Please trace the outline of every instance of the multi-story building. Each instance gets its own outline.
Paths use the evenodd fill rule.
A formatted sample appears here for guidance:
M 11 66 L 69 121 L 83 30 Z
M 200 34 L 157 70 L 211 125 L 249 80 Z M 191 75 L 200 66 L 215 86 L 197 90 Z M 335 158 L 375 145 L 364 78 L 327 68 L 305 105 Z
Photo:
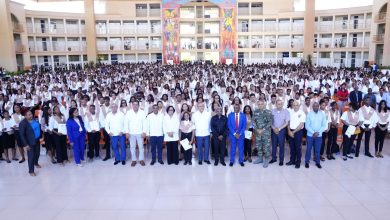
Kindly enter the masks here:
M 25 9 L 23 4 L 8 0 L 0 0 L 0 66 L 10 70 L 29 68 L 33 65 L 60 66 L 70 67 L 78 64 L 82 66 L 87 62 L 115 63 L 120 62 L 154 62 L 175 63 L 183 61 L 205 60 L 226 63 L 247 63 L 274 62 L 297 63 L 310 56 L 314 65 L 341 67 L 361 67 L 368 61 L 390 66 L 390 17 L 386 14 L 390 7 L 390 0 L 375 0 L 373 5 L 353 8 L 326 10 L 315 10 L 315 0 L 305 0 L 305 11 L 294 10 L 294 0 L 234 0 L 230 1 L 214 0 L 161 0 L 99 0 L 71 1 L 39 0 L 36 4 L 58 3 L 77 6 L 73 13 L 58 8 L 54 11 Z

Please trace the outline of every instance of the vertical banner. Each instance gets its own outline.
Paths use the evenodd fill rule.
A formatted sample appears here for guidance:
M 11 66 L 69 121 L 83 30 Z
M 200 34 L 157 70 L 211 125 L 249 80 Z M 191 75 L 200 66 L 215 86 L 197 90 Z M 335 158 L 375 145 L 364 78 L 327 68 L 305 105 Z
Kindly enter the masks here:
M 180 62 L 179 55 L 178 47 L 179 43 L 179 8 L 175 8 L 171 9 L 163 8 L 163 47 L 164 59 L 164 63 L 172 63 L 176 64 Z
M 236 63 L 236 54 L 237 48 L 236 41 L 237 43 L 236 34 L 236 18 L 235 13 L 236 15 L 235 7 L 230 7 L 232 8 L 221 8 L 222 19 L 221 36 L 221 49 L 222 49 L 221 53 L 220 62 L 223 63 Z
M 188 3 L 191 0 L 162 0 L 163 36 L 163 49 L 164 63 L 176 64 L 180 63 L 179 45 L 179 37 L 180 17 L 179 13 L 181 5 Z M 237 63 L 236 51 L 237 53 L 237 44 L 236 27 L 237 19 L 236 15 L 237 5 L 237 0 L 210 0 L 209 2 L 213 3 L 220 8 L 220 63 Z

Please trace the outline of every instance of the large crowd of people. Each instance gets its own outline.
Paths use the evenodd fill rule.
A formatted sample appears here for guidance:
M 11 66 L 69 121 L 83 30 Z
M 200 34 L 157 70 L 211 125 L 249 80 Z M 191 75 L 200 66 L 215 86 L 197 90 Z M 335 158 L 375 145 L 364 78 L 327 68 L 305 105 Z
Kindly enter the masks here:
M 104 162 L 113 159 L 114 165 L 124 164 L 130 158 L 132 168 L 138 164 L 145 166 L 145 155 L 151 152 L 150 165 L 158 164 L 178 165 L 182 160 L 184 165 L 191 165 L 195 160 L 200 165 L 209 163 L 213 159 L 215 164 L 234 166 L 238 153 L 238 162 L 242 167 L 247 163 L 261 164 L 265 168 L 274 163 L 300 168 L 301 164 L 308 168 L 312 159 L 319 169 L 322 161 L 335 159 L 338 154 L 345 161 L 360 156 L 360 147 L 364 139 L 364 156 L 382 158 L 382 151 L 390 120 L 390 76 L 388 72 L 370 71 L 363 69 L 345 69 L 326 67 L 311 67 L 307 65 L 271 64 L 227 65 L 196 62 L 177 65 L 163 65 L 159 63 L 148 63 L 101 65 L 74 70 L 44 70 L 43 68 L 20 75 L 2 78 L 0 82 L 0 126 L 1 142 L 0 146 L 1 160 L 10 163 L 14 161 L 24 162 L 27 155 L 30 176 L 36 176 L 35 168 L 39 168 L 40 146 L 44 147 L 53 164 L 65 165 L 70 159 L 69 147 L 76 165 L 82 167 L 87 162 L 101 158 Z M 285 150 L 289 147 L 289 159 L 285 164 Z M 369 140 L 374 132 L 374 150 Z M 302 148 L 307 145 L 302 163 Z M 338 135 L 342 135 L 342 142 L 338 140 Z M 162 154 L 166 150 L 166 160 Z

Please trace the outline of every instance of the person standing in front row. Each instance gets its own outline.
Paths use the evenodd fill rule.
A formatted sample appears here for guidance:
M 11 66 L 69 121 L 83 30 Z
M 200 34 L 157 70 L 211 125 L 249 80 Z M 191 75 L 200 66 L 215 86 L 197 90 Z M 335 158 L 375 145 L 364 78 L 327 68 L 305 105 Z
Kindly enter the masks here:
M 191 117 L 189 112 L 184 112 L 181 120 L 180 125 L 179 140 L 181 141 L 185 139 L 187 139 L 191 145 L 193 144 L 194 140 L 194 126 L 192 120 L 191 122 Z M 192 152 L 193 148 L 185 150 L 183 148 L 184 154 L 184 165 L 192 165 L 192 161 L 191 163 L 192 157 Z
M 240 105 L 235 103 L 234 108 L 234 112 L 231 112 L 228 117 L 229 138 L 231 142 L 230 158 L 230 162 L 229 166 L 233 166 L 235 159 L 236 151 L 236 147 L 238 148 L 239 158 L 239 162 L 242 167 L 244 166 L 244 144 L 245 134 L 246 124 L 247 122 L 246 117 L 244 113 L 240 112 Z
M 75 162 L 76 162 L 77 166 L 81 167 L 83 166 L 80 162 L 84 162 L 85 142 L 86 131 L 85 128 L 84 123 L 77 109 L 78 108 L 71 108 L 69 111 L 69 118 L 66 123 L 67 132 L 70 144 L 73 149 Z
M 322 168 L 320 164 L 320 152 L 322 141 L 322 133 L 327 129 L 328 125 L 326 117 L 324 112 L 323 111 L 319 111 L 319 103 L 314 101 L 313 106 L 313 110 L 309 112 L 308 116 L 307 114 L 306 122 L 305 126 L 307 131 L 307 147 L 305 159 L 305 167 L 309 169 L 309 164 L 311 156 L 311 149 L 314 148 L 315 159 L 316 165 L 318 168 Z
M 164 138 L 165 143 L 166 141 L 167 151 L 167 161 L 168 165 L 174 164 L 177 165 L 179 164 L 179 153 L 178 148 L 179 134 L 180 122 L 179 118 L 179 114 L 175 114 L 175 110 L 173 106 L 169 106 L 167 109 L 167 115 L 164 116 L 163 124 Z
M 154 104 L 152 108 L 153 108 L 153 112 L 148 115 L 146 119 L 145 125 L 145 129 L 147 137 L 149 138 L 149 142 L 151 147 L 152 160 L 150 164 L 150 165 L 154 165 L 156 162 L 156 149 L 157 151 L 157 158 L 158 162 L 162 165 L 164 164 L 162 157 L 162 148 L 164 136 L 163 135 L 163 122 L 164 116 L 161 112 L 160 114 L 159 111 L 157 104 Z
M 306 118 L 306 114 L 301 110 L 300 111 L 300 106 L 298 102 L 294 101 L 293 105 L 293 109 L 290 113 L 290 120 L 288 128 L 288 135 L 290 136 L 289 140 L 290 152 L 290 161 L 285 165 L 295 165 L 295 168 L 299 169 L 300 168 L 302 153 L 302 145 L 303 129 L 305 125 Z
M 272 124 L 272 131 L 271 135 L 272 143 L 272 159 L 269 164 L 275 163 L 277 160 L 276 156 L 277 150 L 278 145 L 279 147 L 279 166 L 283 166 L 284 162 L 284 147 L 286 135 L 286 127 L 287 127 L 290 120 L 289 110 L 283 108 L 283 101 L 281 100 L 277 100 L 276 105 L 276 109 L 272 110 L 273 121 Z
M 215 110 L 217 114 L 212 117 L 211 120 L 211 128 L 213 136 L 214 148 L 214 155 L 215 161 L 214 165 L 217 166 L 219 161 L 220 161 L 223 166 L 226 166 L 224 159 L 225 155 L 226 144 L 226 140 L 228 131 L 228 127 L 227 124 L 228 120 L 226 116 L 222 115 L 222 108 L 218 106 Z
M 131 166 L 133 167 L 137 164 L 136 147 L 138 145 L 139 152 L 138 159 L 141 166 L 145 166 L 144 157 L 144 137 L 146 136 L 144 126 L 145 121 L 146 117 L 144 111 L 139 109 L 139 101 L 132 101 L 132 109 L 126 113 L 125 120 L 125 125 L 126 135 L 130 142 L 131 158 L 132 159 Z
M 116 165 L 122 161 L 122 165 L 126 165 L 126 154 L 124 128 L 124 123 L 125 117 L 123 113 L 122 112 L 118 112 L 118 107 L 116 104 L 112 104 L 111 107 L 111 111 L 107 116 L 105 122 L 105 129 L 109 135 L 111 140 L 112 147 L 114 151 L 115 156 L 115 160 L 114 165 Z M 121 152 L 119 153 L 118 145 L 118 141 L 120 146 Z
M 40 145 L 39 141 L 41 136 L 41 129 L 40 125 L 33 117 L 31 110 L 28 110 L 25 114 L 25 118 L 20 122 L 19 127 L 20 137 L 22 146 L 24 147 L 27 152 L 28 160 L 29 174 L 32 176 L 36 176 L 36 173 L 34 171 L 34 166 L 38 167 L 36 168 L 41 168 L 41 167 L 38 163 L 40 152 Z
M 198 149 L 198 164 L 202 166 L 203 159 L 206 164 L 210 164 L 209 157 L 210 135 L 210 122 L 211 116 L 210 112 L 206 111 L 205 108 L 205 103 L 203 102 L 198 102 L 197 107 L 198 110 L 193 114 L 192 118 L 194 123 L 195 129 L 195 134 L 196 142 Z
M 88 138 L 88 156 L 92 161 L 94 157 L 95 158 L 99 158 L 100 152 L 99 153 L 100 145 L 99 147 L 100 141 L 100 135 L 101 137 L 100 131 L 99 118 L 99 114 L 100 113 L 96 112 L 95 105 L 93 105 L 93 104 L 89 106 L 89 112 L 85 113 L 85 126 L 88 133 L 87 132 Z
M 271 147 L 270 143 L 271 139 L 272 114 L 270 110 L 266 109 L 266 105 L 264 100 L 260 100 L 258 104 L 258 109 L 255 110 L 254 115 L 253 122 L 254 128 L 254 132 L 256 135 L 256 146 L 258 150 L 258 159 L 253 164 L 258 164 L 263 163 L 263 167 L 267 169 L 271 156 Z

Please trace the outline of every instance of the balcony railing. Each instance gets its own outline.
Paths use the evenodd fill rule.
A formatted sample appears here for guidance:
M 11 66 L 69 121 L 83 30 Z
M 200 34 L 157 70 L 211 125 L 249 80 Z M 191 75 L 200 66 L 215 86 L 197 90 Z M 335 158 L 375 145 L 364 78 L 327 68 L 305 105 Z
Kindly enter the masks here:
M 25 53 L 26 52 L 26 48 L 23 44 L 17 43 L 15 45 L 15 52 L 18 53 Z
M 250 11 L 249 7 L 239 7 L 238 10 L 238 16 L 245 16 L 249 15 L 249 11 Z
M 159 9 L 150 9 L 149 12 L 149 16 L 152 17 L 160 17 L 160 14 L 161 10 Z
M 373 42 L 376 43 L 384 43 L 384 34 L 379 34 L 381 35 L 374 35 L 373 38 Z
M 80 33 L 79 26 L 77 25 L 67 25 L 66 30 L 68 35 L 69 34 L 78 34 Z
M 136 9 L 136 16 L 139 17 L 147 17 L 147 9 Z
M 384 12 L 377 14 L 375 17 L 375 22 L 378 23 L 384 23 L 386 20 L 386 12 Z
M 122 32 L 122 31 L 121 27 L 111 27 L 108 29 L 108 33 L 111 34 L 121 34 Z
M 16 33 L 22 33 L 24 31 L 23 26 L 23 25 L 18 23 L 14 23 L 13 26 L 13 32 Z

